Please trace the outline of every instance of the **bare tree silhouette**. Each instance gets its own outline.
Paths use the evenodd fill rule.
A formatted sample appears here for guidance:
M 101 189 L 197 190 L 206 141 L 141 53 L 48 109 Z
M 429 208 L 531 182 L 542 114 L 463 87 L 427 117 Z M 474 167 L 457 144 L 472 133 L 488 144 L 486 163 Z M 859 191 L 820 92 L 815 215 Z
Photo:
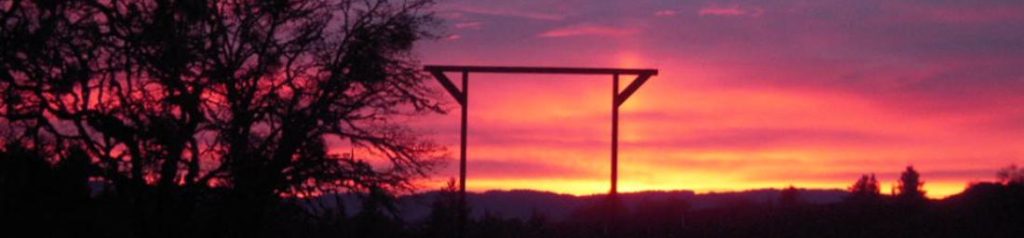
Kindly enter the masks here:
M 112 0 L 28 1 L 16 0 L 0 4 L 0 104 L 6 143 L 17 143 L 31 150 L 50 153 L 48 160 L 61 161 L 69 168 L 90 168 L 87 175 L 68 171 L 70 177 L 95 176 L 133 207 L 130 220 L 139 236 L 178 236 L 210 191 L 228 189 L 216 198 L 223 200 L 225 235 L 258 235 L 260 226 L 274 217 L 266 214 L 285 197 L 348 191 L 392 191 L 410 188 L 412 179 L 426 175 L 438 161 L 440 148 L 420 139 L 406 127 L 391 122 L 397 116 L 443 112 L 409 52 L 416 40 L 431 36 L 435 19 L 424 10 L 431 0 L 388 1 L 314 0 L 267 1 L 170 0 L 132 1 Z M 359 148 L 388 162 L 386 167 L 374 167 L 364 160 L 327 153 L 332 141 Z

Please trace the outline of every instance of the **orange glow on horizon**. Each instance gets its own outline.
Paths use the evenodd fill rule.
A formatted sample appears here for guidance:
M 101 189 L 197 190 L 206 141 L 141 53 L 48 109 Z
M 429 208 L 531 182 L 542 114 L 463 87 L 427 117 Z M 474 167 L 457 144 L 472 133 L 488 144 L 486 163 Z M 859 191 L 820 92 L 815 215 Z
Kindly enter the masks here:
M 559 194 L 565 194 L 577 196 L 598 195 L 608 194 L 610 182 L 594 180 L 539 179 L 527 179 L 510 180 L 502 179 L 470 179 L 468 191 L 480 193 L 490 191 L 502 191 L 522 189 L 553 192 Z M 651 183 L 634 182 L 629 180 L 621 180 L 619 186 L 619 192 L 624 193 L 629 193 L 649 191 L 674 191 L 685 190 L 692 191 L 698 194 L 732 192 L 737 192 L 761 189 L 784 189 L 792 185 L 802 189 L 845 190 L 852 184 L 844 181 L 826 182 L 804 182 L 799 185 L 780 182 L 776 183 L 730 182 L 708 183 L 690 187 Z M 941 199 L 961 192 L 969 184 L 956 181 L 927 182 L 924 187 L 927 197 L 934 199 Z M 895 181 L 885 181 L 880 183 L 880 189 L 883 195 L 891 195 L 896 185 Z M 420 184 L 425 189 L 439 189 L 446 185 L 444 181 L 433 181 Z

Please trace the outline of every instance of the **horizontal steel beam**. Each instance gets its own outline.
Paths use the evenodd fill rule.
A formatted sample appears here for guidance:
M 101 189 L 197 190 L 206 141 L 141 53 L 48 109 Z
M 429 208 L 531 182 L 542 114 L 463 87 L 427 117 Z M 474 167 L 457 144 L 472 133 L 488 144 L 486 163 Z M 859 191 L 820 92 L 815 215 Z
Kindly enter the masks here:
M 658 75 L 658 69 L 641 69 L 619 68 L 585 68 L 547 67 L 526 67 L 504 66 L 467 66 L 445 65 L 425 65 L 424 70 L 432 72 L 464 72 L 487 73 L 516 73 L 549 74 L 609 74 L 632 75 Z

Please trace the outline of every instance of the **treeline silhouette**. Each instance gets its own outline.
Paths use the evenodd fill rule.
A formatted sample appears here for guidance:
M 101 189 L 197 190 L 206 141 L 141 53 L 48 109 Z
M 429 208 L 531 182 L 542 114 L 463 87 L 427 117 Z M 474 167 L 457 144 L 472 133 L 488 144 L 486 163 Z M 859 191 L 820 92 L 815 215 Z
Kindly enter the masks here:
M 926 198 L 920 174 L 911 167 L 906 168 L 892 194 L 882 194 L 874 174 L 865 174 L 851 185 L 844 199 L 838 202 L 816 203 L 802 198 L 806 190 L 792 187 L 781 190 L 772 202 L 746 199 L 727 200 L 713 207 L 696 208 L 686 199 L 645 199 L 636 206 L 609 208 L 608 203 L 597 201 L 578 209 L 565 220 L 552 221 L 541 210 L 526 218 L 509 218 L 486 212 L 470 222 L 468 231 L 471 237 L 1020 237 L 1024 229 L 1024 170 L 1013 165 L 998 171 L 998 182 L 980 182 L 971 184 L 961 193 L 939 200 Z M 431 215 L 423 224 L 413 224 L 409 226 L 411 236 L 446 237 L 444 231 L 452 226 L 448 223 L 437 224 L 452 211 L 444 202 L 435 202 Z M 617 210 L 618 217 L 609 219 L 610 210 Z M 454 196 L 453 189 L 448 187 L 450 196 Z M 452 198 L 442 198 L 438 201 L 447 201 Z
M 533 210 L 527 218 L 514 218 L 484 210 L 481 216 L 472 217 L 467 227 L 467 237 L 1019 237 L 1024 227 L 1024 169 L 1011 166 L 998 171 L 999 181 L 970 184 L 963 192 L 940 200 L 928 199 L 921 187 L 923 181 L 913 167 L 908 167 L 902 174 L 894 194 L 882 194 L 873 175 L 864 175 L 852 184 L 842 201 L 823 203 L 805 200 L 807 190 L 790 187 L 781 190 L 769 201 L 736 197 L 724 200 L 715 206 L 694 207 L 688 199 L 659 196 L 641 197 L 639 202 L 629 206 L 611 204 L 606 199 L 594 199 L 562 219 L 551 219 L 545 210 Z M 33 237 L 78 237 L 83 235 L 106 237 L 137 237 L 132 231 L 130 217 L 139 211 L 110 190 L 90 181 L 86 157 L 69 158 L 54 164 L 22 148 L 9 147 L 0 152 L 0 202 L 6 230 L 30 227 Z M 385 194 L 361 193 L 354 208 L 339 200 L 353 197 L 320 196 L 284 201 L 273 207 L 273 214 L 279 217 L 260 230 L 268 237 L 451 237 L 456 233 L 459 202 L 455 183 L 451 182 L 429 199 L 429 213 L 423 220 L 406 220 L 397 213 L 395 198 Z M 199 227 L 220 226 L 216 221 L 224 215 L 217 200 L 208 198 L 192 212 L 188 224 L 178 228 L 189 230 L 177 234 L 185 236 L 211 236 L 217 234 Z M 313 203 L 326 203 L 331 212 L 310 217 L 309 212 L 317 210 Z M 213 189 L 204 193 L 206 197 L 224 196 L 227 190 Z

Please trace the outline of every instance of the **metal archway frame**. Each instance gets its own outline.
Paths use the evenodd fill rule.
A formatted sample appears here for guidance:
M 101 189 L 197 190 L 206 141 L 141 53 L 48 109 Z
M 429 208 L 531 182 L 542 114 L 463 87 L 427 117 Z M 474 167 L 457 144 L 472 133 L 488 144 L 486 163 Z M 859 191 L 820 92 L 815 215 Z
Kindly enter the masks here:
M 430 65 L 425 65 L 424 70 L 429 72 L 461 106 L 460 168 L 459 187 L 459 237 L 463 236 L 462 232 L 464 228 L 466 217 L 465 211 L 466 199 L 466 163 L 468 99 L 468 77 L 470 72 L 481 73 L 538 74 L 572 74 L 595 75 L 613 75 L 613 81 L 611 163 L 611 186 L 609 194 L 613 196 L 617 194 L 618 160 L 618 121 L 619 107 L 651 77 L 659 74 L 657 69 L 598 68 L 537 67 L 480 66 Z M 636 79 L 620 92 L 619 87 L 619 75 L 636 75 Z M 448 72 L 461 72 L 462 86 L 461 90 L 444 74 Z

